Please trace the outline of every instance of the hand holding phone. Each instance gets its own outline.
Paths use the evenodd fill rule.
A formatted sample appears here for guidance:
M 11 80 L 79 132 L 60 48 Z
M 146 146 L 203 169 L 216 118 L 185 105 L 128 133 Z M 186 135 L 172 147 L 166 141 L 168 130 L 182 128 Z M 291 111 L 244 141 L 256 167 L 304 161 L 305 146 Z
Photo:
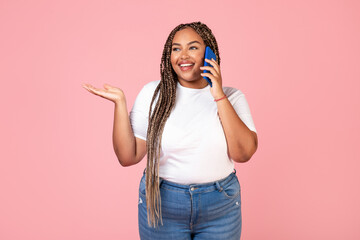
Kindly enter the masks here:
M 211 60 L 213 58 L 216 62 L 216 56 L 214 52 L 213 52 L 209 46 L 207 46 L 205 51 L 204 64 L 204 66 L 208 66 L 212 67 L 209 63 L 205 61 L 205 59 L 207 59 Z M 210 79 L 208 77 L 204 76 L 203 78 L 209 83 L 212 88 L 212 83 Z M 205 73 L 209 72 L 210 73 L 208 70 L 204 70 L 204 74 Z

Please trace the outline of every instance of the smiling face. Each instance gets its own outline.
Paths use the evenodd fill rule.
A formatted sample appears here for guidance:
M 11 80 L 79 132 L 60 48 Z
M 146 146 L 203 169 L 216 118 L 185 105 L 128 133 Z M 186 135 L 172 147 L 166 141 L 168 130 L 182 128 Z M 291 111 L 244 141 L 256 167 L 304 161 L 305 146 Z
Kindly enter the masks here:
M 198 35 L 196 31 L 190 27 L 180 30 L 175 34 L 172 42 L 171 59 L 171 63 L 174 70 L 178 77 L 178 81 L 182 86 L 192 88 L 202 88 L 206 87 L 208 83 L 200 74 L 203 71 L 199 69 L 203 65 L 205 50 L 205 44 L 202 38 Z

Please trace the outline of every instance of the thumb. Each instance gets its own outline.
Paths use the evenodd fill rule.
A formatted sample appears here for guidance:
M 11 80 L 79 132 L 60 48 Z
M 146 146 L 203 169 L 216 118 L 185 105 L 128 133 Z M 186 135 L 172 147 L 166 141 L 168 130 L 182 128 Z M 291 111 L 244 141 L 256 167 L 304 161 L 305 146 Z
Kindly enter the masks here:
M 109 89 L 113 87 L 112 86 L 108 84 L 104 83 L 106 84 L 103 85 L 105 89 Z

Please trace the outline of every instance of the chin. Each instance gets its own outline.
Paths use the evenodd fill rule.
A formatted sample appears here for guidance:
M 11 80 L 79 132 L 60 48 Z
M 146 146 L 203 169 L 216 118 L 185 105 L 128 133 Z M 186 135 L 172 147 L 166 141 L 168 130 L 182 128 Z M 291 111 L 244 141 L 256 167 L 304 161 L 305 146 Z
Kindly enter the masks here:
M 177 75 L 182 77 L 181 78 L 187 81 L 195 81 L 202 78 L 203 77 L 199 74 L 201 73 L 188 73 L 186 74 L 179 74 Z
M 183 79 L 185 81 L 192 82 L 200 80 L 198 79 L 200 78 L 192 77 L 184 77 L 180 78 Z

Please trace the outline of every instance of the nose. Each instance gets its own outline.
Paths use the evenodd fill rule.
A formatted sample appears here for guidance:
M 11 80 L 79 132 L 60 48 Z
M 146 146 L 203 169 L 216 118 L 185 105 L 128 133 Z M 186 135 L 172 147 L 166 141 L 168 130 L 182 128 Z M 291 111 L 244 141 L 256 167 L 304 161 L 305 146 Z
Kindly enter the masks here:
M 187 50 L 183 50 L 180 57 L 182 59 L 187 59 L 189 56 Z

